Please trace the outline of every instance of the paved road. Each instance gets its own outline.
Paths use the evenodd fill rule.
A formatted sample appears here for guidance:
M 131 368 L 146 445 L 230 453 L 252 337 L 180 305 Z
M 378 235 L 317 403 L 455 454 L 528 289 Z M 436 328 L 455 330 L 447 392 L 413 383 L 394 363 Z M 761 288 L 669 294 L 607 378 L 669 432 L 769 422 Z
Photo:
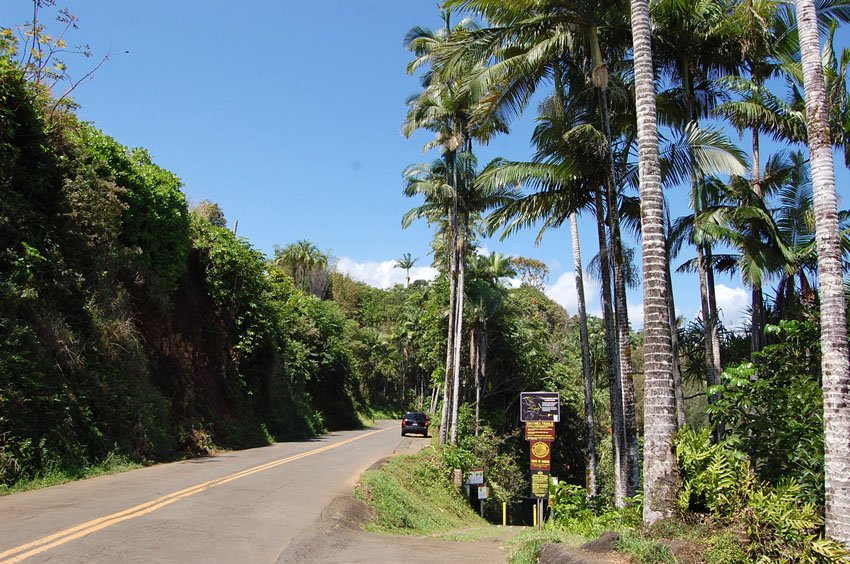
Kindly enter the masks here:
M 157 466 L 0 498 L 0 562 L 240 562 L 275 562 L 294 537 L 305 532 L 334 498 L 349 493 L 361 473 L 376 461 L 400 450 L 414 450 L 427 439 L 399 437 L 398 422 L 384 421 L 367 430 L 337 432 L 309 441 L 276 444 L 268 447 L 226 453 L 218 456 Z

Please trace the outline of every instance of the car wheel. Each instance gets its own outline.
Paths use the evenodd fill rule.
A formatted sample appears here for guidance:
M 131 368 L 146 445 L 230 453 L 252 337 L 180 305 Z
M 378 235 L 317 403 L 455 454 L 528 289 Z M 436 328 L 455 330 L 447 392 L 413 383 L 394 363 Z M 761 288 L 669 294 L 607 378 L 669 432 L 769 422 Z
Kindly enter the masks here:
M 401 436 L 405 436 L 406 434 L 403 430 L 401 433 Z

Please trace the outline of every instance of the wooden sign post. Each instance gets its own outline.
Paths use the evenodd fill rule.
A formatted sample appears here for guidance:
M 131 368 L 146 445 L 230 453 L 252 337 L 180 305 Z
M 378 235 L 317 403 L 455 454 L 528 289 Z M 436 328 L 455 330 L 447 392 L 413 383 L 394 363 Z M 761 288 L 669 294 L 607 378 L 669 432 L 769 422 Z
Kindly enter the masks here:
M 551 445 L 555 438 L 555 423 L 560 420 L 559 394 L 555 392 L 522 392 L 520 398 L 520 418 L 525 424 L 525 438 L 529 443 L 531 479 L 531 494 L 536 500 L 534 519 L 537 528 L 542 530 L 543 524 L 543 500 L 548 499 L 551 467 Z

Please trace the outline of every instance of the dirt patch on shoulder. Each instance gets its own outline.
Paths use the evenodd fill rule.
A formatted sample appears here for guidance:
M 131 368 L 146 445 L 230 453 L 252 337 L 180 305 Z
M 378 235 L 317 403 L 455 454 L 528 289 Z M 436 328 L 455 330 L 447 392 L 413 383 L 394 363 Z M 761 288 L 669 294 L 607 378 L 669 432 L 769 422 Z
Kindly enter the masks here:
M 615 543 L 619 538 L 619 534 L 612 532 L 605 532 L 598 538 L 579 547 L 570 547 L 559 544 L 546 544 L 541 547 L 539 562 L 543 564 L 623 564 L 630 561 L 628 557 L 615 551 Z
M 513 528 L 507 528 L 497 536 L 472 542 L 443 540 L 430 537 L 379 534 L 366 532 L 363 527 L 374 519 L 373 511 L 364 503 L 349 495 L 336 498 L 329 504 L 307 532 L 295 538 L 280 556 L 277 562 L 296 563 L 354 563 L 403 562 L 407 564 L 423 564 L 443 561 L 457 563 L 494 563 L 506 561 L 508 551 L 503 544 L 517 533 Z M 404 437 L 394 454 L 413 454 L 430 445 L 430 438 Z M 388 459 L 381 459 L 368 469 L 378 469 Z
M 505 562 L 507 553 L 503 545 L 515 532 L 507 529 L 504 535 L 472 542 L 448 541 L 425 537 L 377 534 L 364 531 L 363 527 L 374 518 L 371 509 L 364 503 L 350 496 L 344 496 L 334 500 L 323 512 L 321 517 L 316 521 L 309 532 L 295 539 L 280 556 L 278 562 L 345 563 L 402 562 L 408 564 L 424 564 L 439 561 L 485 563 Z
M 603 553 L 616 551 L 616 543 L 619 538 L 619 534 L 612 531 L 607 531 L 596 539 L 581 546 L 582 549 L 593 553 Z

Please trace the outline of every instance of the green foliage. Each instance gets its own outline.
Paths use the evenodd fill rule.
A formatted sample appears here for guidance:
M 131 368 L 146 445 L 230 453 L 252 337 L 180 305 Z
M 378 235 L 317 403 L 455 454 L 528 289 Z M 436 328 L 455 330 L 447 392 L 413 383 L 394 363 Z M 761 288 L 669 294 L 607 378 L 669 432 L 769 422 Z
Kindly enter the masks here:
M 626 531 L 618 539 L 616 543 L 617 550 L 629 554 L 634 562 L 638 562 L 644 564 L 675 564 L 680 561 L 665 547 L 654 540 L 644 538 L 632 532 Z
M 706 511 L 727 523 L 740 526 L 748 539 L 744 548 L 749 558 L 781 562 L 801 561 L 806 562 L 840 562 L 848 556 L 841 544 L 826 540 L 821 536 L 823 521 L 819 511 L 813 503 L 801 501 L 800 486 L 791 478 L 774 486 L 759 480 L 751 471 L 747 457 L 736 451 L 727 443 L 711 444 L 709 429 L 696 430 L 685 428 L 676 438 L 677 454 L 683 478 L 683 491 L 679 501 L 681 510 Z
M 554 525 L 560 529 L 587 537 L 595 537 L 609 530 L 618 530 L 623 531 L 639 528 L 641 523 L 642 504 L 639 499 L 630 500 L 626 507 L 619 510 L 603 505 L 601 499 L 588 500 L 584 487 L 563 482 L 552 488 L 552 516 Z
M 685 477 L 678 501 L 681 510 L 707 511 L 722 515 L 729 515 L 741 511 L 746 503 L 746 493 L 754 484 L 748 461 L 745 455 L 723 444 L 711 444 L 711 431 L 708 427 L 697 430 L 687 428 L 678 434 L 676 445 L 681 474 Z
M 522 531 L 508 543 L 511 549 L 507 559 L 510 564 L 535 564 L 539 562 L 540 551 L 543 544 L 550 543 L 565 544 L 571 546 L 576 546 L 587 540 L 585 537 L 569 533 L 557 528 L 546 527 L 541 532 L 534 529 L 529 529 Z
M 185 196 L 180 190 L 182 183 L 174 174 L 154 164 L 150 155 L 146 150 L 140 148 L 129 150 L 93 127 L 85 124 L 80 124 L 75 130 L 81 150 L 80 160 L 83 166 L 90 168 L 100 178 L 114 183 L 121 188 L 121 198 L 127 207 L 123 215 L 121 240 L 127 246 L 138 250 L 144 265 L 150 269 L 150 281 L 154 287 L 168 293 L 174 289 L 184 269 L 190 242 L 188 213 Z
M 812 321 L 787 320 L 766 329 L 776 342 L 753 355 L 752 361 L 728 368 L 721 377 L 721 385 L 711 390 L 718 395 L 718 400 L 709 407 L 709 412 L 724 421 L 728 432 L 727 441 L 730 446 L 747 454 L 757 476 L 774 484 L 786 478 L 793 478 L 800 486 L 802 499 L 823 506 L 823 402 L 820 384 L 820 363 L 818 329 Z
M 269 289 L 265 276 L 264 257 L 244 240 L 238 238 L 228 229 L 215 226 L 205 220 L 192 216 L 193 248 L 199 252 L 209 294 L 232 329 L 237 338 L 230 357 L 238 374 L 240 361 L 254 352 L 264 338 L 263 329 L 268 321 L 269 313 L 263 301 L 264 295 Z
M 705 553 L 705 559 L 707 564 L 742 564 L 747 561 L 747 556 L 742 546 L 731 533 L 719 533 L 710 536 L 707 541 L 708 547 Z
M 415 456 L 401 456 L 392 458 L 378 469 L 368 471 L 362 476 L 361 483 L 355 494 L 369 504 L 376 512 L 376 521 L 370 528 L 377 531 L 406 534 L 428 534 L 484 524 L 447 477 L 433 451 L 426 450 Z

